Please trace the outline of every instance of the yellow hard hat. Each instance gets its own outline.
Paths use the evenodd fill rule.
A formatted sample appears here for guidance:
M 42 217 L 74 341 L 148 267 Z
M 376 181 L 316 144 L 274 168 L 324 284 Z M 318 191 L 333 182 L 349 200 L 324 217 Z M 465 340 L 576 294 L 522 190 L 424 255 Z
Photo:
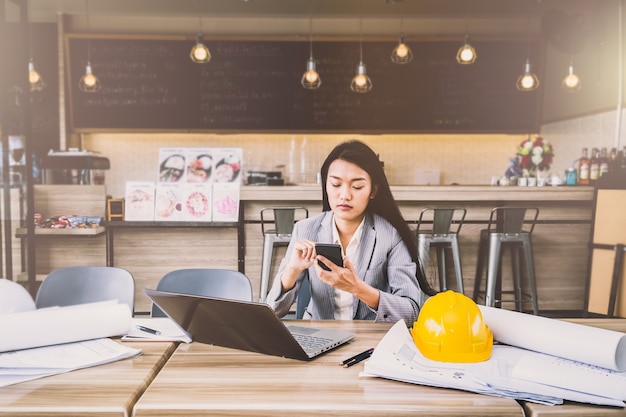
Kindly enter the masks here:
M 429 359 L 446 362 L 480 362 L 490 358 L 493 345 L 493 334 L 485 323 L 480 310 L 474 301 L 468 297 L 460 293 L 448 290 L 430 297 L 424 304 L 411 331 L 415 344 L 423 355 Z

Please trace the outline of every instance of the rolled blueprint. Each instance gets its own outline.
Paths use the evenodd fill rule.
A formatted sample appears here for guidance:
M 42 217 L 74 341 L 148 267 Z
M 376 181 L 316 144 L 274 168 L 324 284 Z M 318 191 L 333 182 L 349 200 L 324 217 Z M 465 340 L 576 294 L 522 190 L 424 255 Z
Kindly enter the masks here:
M 617 371 L 626 371 L 626 334 L 619 332 L 533 315 L 503 309 L 484 306 L 479 306 L 485 321 L 493 333 L 495 340 L 501 343 L 597 366 Z
M 128 305 L 112 301 L 83 304 L 74 306 L 44 308 L 23 312 L 0 315 L 0 352 L 66 343 L 105 337 L 119 336 L 128 333 L 131 325 L 131 313 Z

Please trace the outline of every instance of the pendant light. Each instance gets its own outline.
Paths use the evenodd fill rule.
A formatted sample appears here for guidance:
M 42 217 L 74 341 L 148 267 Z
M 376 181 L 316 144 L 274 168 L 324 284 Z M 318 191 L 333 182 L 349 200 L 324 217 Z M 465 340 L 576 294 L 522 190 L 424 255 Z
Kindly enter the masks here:
M 530 17 L 528 17 L 527 40 L 527 58 L 524 67 L 524 71 L 518 78 L 516 83 L 516 87 L 519 91 L 528 92 L 536 90 L 539 86 L 539 80 L 537 76 L 531 71 L 530 57 Z
M 568 69 L 568 74 L 564 78 L 561 84 L 561 86 L 565 91 L 570 92 L 575 92 L 581 89 L 582 85 L 579 76 L 574 73 L 573 63 L 571 62 Z
M 360 38 L 359 45 L 360 57 L 360 61 L 357 67 L 357 72 L 355 76 L 354 76 L 350 85 L 350 88 L 353 92 L 364 93 L 368 92 L 372 89 L 373 85 L 370 79 L 366 73 L 366 67 L 363 62 L 362 43 L 362 16 L 360 19 Z
M 90 40 L 88 37 L 87 42 L 87 62 L 85 70 L 85 74 L 81 78 L 79 82 L 79 89 L 84 92 L 88 93 L 92 93 L 100 91 L 101 87 L 100 81 L 97 76 L 93 73 L 90 60 Z M 87 30 L 88 34 L 90 31 L 89 8 L 88 10 L 89 0 L 85 0 L 86 8 L 86 12 Z
M 190 57 L 193 62 L 201 64 L 208 63 L 212 57 L 208 47 L 204 45 L 203 41 L 202 24 L 202 19 L 201 12 L 200 1 L 198 0 L 197 4 L 199 16 L 199 21 L 198 28 L 199 26 L 199 31 L 196 36 L 196 43 L 192 48 L 190 52 Z
M 391 61 L 396 64 L 405 64 L 410 63 L 413 59 L 413 55 L 411 50 L 405 42 L 405 35 L 403 31 L 403 22 L 404 10 L 402 10 L 402 15 L 400 25 L 400 32 L 398 44 L 393 50 L 391 56 Z
M 456 55 L 456 60 L 458 64 L 466 65 L 473 64 L 476 60 L 477 54 L 473 46 L 469 44 L 468 23 L 468 13 L 467 2 L 466 4 L 465 30 L 464 43 L 459 49 Z
M 193 62 L 202 64 L 207 63 L 211 60 L 212 57 L 209 50 L 203 43 L 203 36 L 204 36 L 202 32 L 198 32 L 196 36 L 196 44 L 192 48 L 190 52 L 190 57 Z
M 321 85 L 321 79 L 316 69 L 316 62 L 313 57 L 312 24 L 312 14 L 310 11 L 309 37 L 310 55 L 306 65 L 306 70 L 303 75 L 301 81 L 301 85 L 306 89 L 318 89 Z
M 29 32 L 30 56 L 28 66 L 28 78 L 31 92 L 44 90 L 45 86 L 45 83 L 41 75 L 35 68 L 33 57 L 32 34 L 32 22 L 28 25 L 31 30 Z

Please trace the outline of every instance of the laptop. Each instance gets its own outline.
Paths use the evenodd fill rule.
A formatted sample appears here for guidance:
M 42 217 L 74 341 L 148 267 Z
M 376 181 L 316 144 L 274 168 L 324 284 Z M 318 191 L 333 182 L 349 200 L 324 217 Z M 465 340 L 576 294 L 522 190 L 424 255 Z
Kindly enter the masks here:
M 354 333 L 330 329 L 322 329 L 301 325 L 284 323 L 268 304 L 176 293 L 145 289 L 146 295 L 187 333 L 194 341 L 226 347 L 306 361 L 312 359 L 321 354 L 346 343 L 355 337 Z

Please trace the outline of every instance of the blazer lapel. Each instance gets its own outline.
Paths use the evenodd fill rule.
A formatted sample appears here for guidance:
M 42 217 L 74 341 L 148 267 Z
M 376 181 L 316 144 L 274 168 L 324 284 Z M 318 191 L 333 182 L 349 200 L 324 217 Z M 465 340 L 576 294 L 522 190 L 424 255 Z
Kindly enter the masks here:
M 373 256 L 376 240 L 376 231 L 374 227 L 372 215 L 367 214 L 365 220 L 359 245 L 359 250 L 357 258 L 354 262 L 358 276 L 361 280 L 365 280 L 365 276 L 369 268 L 369 264 Z M 353 307 L 353 318 L 356 314 L 359 302 L 358 298 L 354 296 Z

